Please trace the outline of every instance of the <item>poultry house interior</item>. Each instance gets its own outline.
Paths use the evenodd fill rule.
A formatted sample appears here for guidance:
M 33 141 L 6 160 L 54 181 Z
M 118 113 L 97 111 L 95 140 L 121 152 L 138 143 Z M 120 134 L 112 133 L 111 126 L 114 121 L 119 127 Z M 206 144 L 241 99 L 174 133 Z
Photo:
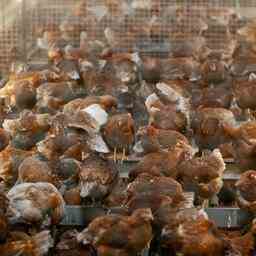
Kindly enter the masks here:
M 0 0 L 0 252 L 1 256 L 223 256 L 256 256 L 256 138 L 256 1 L 158 0 Z

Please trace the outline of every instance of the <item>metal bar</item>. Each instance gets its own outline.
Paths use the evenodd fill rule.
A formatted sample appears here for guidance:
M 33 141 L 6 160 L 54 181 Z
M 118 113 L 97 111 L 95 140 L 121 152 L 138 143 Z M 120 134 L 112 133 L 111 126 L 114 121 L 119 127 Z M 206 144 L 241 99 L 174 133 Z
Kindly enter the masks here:
M 239 180 L 240 176 L 239 170 L 238 169 L 236 165 L 232 164 L 226 164 L 227 168 L 223 176 L 224 183 L 226 181 L 235 181 Z M 126 161 L 122 163 L 124 164 L 119 163 L 118 162 L 117 167 L 120 173 L 120 177 L 123 178 L 127 178 L 129 177 L 129 173 L 132 169 L 138 162 L 138 160 L 135 160 L 131 161 Z
M 94 218 L 105 215 L 108 211 L 108 210 L 102 207 L 96 207 L 76 206 L 66 206 L 65 209 L 65 215 L 60 225 L 65 226 L 85 226 L 89 224 Z
M 240 228 L 251 221 L 252 217 L 250 214 L 238 208 L 207 208 L 206 211 L 208 215 L 211 220 L 214 220 L 215 224 L 220 228 L 227 228 L 229 229 Z
M 101 207 L 72 206 L 66 206 L 65 212 L 65 216 L 60 225 L 63 226 L 84 226 L 88 225 L 91 221 L 97 217 L 106 215 L 108 212 L 117 213 L 126 212 L 122 208 L 118 208 L 108 209 Z M 252 216 L 248 213 L 238 208 L 208 208 L 204 210 L 206 211 L 210 219 L 214 221 L 219 228 L 230 228 L 228 229 L 240 228 L 252 220 Z

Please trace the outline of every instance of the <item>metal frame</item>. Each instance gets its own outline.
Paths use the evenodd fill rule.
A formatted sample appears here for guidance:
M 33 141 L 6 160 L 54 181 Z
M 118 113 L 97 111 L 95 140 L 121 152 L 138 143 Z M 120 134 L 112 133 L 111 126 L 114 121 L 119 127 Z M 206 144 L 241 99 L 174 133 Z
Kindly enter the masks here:
M 240 177 L 240 173 L 238 173 L 238 169 L 234 163 L 233 160 L 228 160 L 228 162 L 226 162 L 226 170 L 223 176 L 224 183 L 225 182 L 231 181 L 233 182 L 238 181 Z M 129 174 L 130 170 L 141 160 L 138 158 L 134 159 L 125 161 L 122 163 L 117 163 L 117 168 L 119 169 L 121 178 L 128 178 L 129 176 Z
M 249 223 L 252 219 L 252 215 L 238 208 L 209 208 L 205 209 L 210 219 L 214 221 L 219 228 L 232 229 L 238 229 Z M 74 206 L 66 206 L 65 211 L 65 215 L 60 225 L 63 226 L 85 226 L 89 224 L 94 218 L 105 215 L 110 212 L 117 212 L 123 210 L 118 208 L 109 209 L 101 207 Z

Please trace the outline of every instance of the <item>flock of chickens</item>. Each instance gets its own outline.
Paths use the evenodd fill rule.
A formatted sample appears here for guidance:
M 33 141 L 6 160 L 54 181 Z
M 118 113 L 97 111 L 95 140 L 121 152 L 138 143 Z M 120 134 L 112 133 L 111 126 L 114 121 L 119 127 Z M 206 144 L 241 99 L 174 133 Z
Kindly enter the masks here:
M 142 28 L 133 23 L 126 33 L 131 33 L 133 40 L 170 40 L 172 47 L 170 53 L 164 58 L 133 52 L 120 53 L 115 50 L 122 37 L 117 25 L 125 21 L 121 19 L 104 28 L 104 38 L 99 40 L 81 30 L 81 45 L 76 47 L 67 41 L 68 35 L 78 28 L 67 22 L 61 25 L 57 33 L 50 25 L 40 32 L 47 49 L 49 62 L 47 66 L 36 69 L 26 64 L 16 63 L 8 80 L 0 90 L 0 256 L 41 256 L 50 252 L 54 255 L 123 256 L 135 256 L 150 247 L 152 255 L 219 256 L 225 255 L 250 256 L 255 252 L 256 221 L 243 234 L 239 232 L 231 236 L 219 230 L 203 210 L 211 203 L 219 205 L 218 194 L 224 185 L 222 180 L 225 169 L 225 158 L 234 158 L 242 174 L 236 185 L 236 203 L 243 209 L 256 213 L 256 130 L 255 112 L 256 78 L 256 21 L 246 21 L 232 10 L 210 12 L 204 17 L 199 17 L 198 27 L 187 31 L 183 25 L 187 9 L 177 8 L 173 17 L 176 24 L 167 39 L 161 28 L 161 1 L 152 1 L 152 6 L 143 5 L 144 1 L 134 0 L 132 6 L 135 12 L 151 11 L 152 21 Z M 65 205 L 103 206 L 110 209 L 109 214 L 96 218 L 83 230 L 66 230 L 60 234 L 56 228 L 65 214 Z M 121 180 L 117 164 L 136 157 L 140 160 L 130 172 L 128 181 Z M 226 40 L 226 47 L 215 49 L 210 47 L 211 32 L 217 29 Z M 86 8 L 86 1 L 82 1 L 72 16 L 97 21 Z M 118 8 L 118 1 L 108 0 L 105 5 L 110 8 L 104 19 L 110 19 L 113 5 Z M 188 204 L 183 191 L 195 191 L 196 201 Z M 134 18 L 126 15 L 124 19 Z

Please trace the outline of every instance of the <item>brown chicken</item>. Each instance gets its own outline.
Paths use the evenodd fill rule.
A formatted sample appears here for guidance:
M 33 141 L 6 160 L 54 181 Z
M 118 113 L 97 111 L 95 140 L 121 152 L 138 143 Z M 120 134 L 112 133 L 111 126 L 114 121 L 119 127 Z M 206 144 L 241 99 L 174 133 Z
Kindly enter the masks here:
M 171 178 L 167 177 L 153 177 L 147 174 L 142 174 L 136 178 L 133 182 L 128 185 L 127 192 L 127 199 L 128 201 L 132 199 L 134 197 L 142 195 L 147 195 L 147 196 L 156 194 L 159 195 L 168 196 L 172 201 L 172 205 L 175 206 L 179 205 L 183 200 L 184 200 L 182 187 L 178 182 Z
M 26 150 L 30 150 L 35 146 L 38 141 L 42 140 L 46 133 L 50 127 L 51 117 L 47 114 L 35 114 L 30 111 L 25 110 L 21 112 L 19 118 L 15 119 L 6 119 L 3 124 L 4 129 L 13 137 L 11 142 L 14 147 L 18 149 Z
M 113 188 L 111 192 L 108 197 L 104 200 L 104 205 L 110 208 L 111 207 L 118 207 L 122 206 L 125 202 L 127 197 L 127 183 L 129 183 L 125 180 L 120 178 L 117 183 Z
M 161 80 L 164 81 L 184 79 L 186 80 L 195 81 L 199 80 L 201 76 L 200 71 L 200 65 L 194 58 L 190 57 L 179 57 L 177 58 L 172 58 L 164 59 L 161 63 L 162 70 L 161 75 Z M 183 49 L 177 49 L 177 53 L 178 52 L 184 53 Z M 196 44 L 197 47 L 201 44 L 200 39 L 199 40 Z M 181 41 L 177 40 L 178 42 L 177 46 Z
M 80 96 L 84 96 L 85 95 L 80 85 L 79 85 L 75 82 L 60 82 L 58 83 L 45 83 L 40 86 L 37 90 L 37 99 L 39 100 L 44 98 L 45 97 L 54 97 L 59 99 L 66 103 Z
M 138 176 L 143 173 L 149 174 L 153 176 L 165 176 L 175 178 L 177 177 L 177 168 L 180 163 L 185 160 L 191 159 L 194 154 L 192 147 L 185 143 L 181 142 L 175 145 L 174 147 L 170 148 L 168 152 L 158 152 L 152 153 L 145 155 L 135 167 L 130 171 L 129 176 L 130 180 L 132 181 Z
M 41 79 L 40 74 L 35 72 L 33 73 L 24 73 L 16 75 L 11 75 L 9 80 L 7 84 L 2 88 L 0 90 L 0 97 L 6 98 L 9 99 L 5 102 L 7 102 L 9 106 L 6 107 L 13 107 L 16 105 L 16 101 L 17 97 L 16 90 L 20 85 L 23 86 L 25 82 L 31 89 L 31 90 L 35 89 L 40 85 Z
M 25 151 L 16 149 L 10 146 L 9 146 L 4 149 L 4 150 L 0 152 L 0 177 L 4 182 L 7 186 L 14 185 L 18 177 L 18 170 L 19 166 L 25 158 L 26 158 L 30 156 L 35 152 L 29 151 Z
M 187 98 L 182 95 L 182 90 L 181 93 L 179 87 L 170 85 L 166 83 L 159 83 L 155 86 L 157 87 L 157 92 L 149 96 L 146 100 L 145 104 L 150 117 L 149 124 L 150 124 L 159 129 L 174 130 L 181 132 L 185 132 L 189 125 L 189 114 L 190 108 L 189 103 Z
M 196 143 L 200 149 L 210 149 L 212 150 L 218 147 L 219 145 L 230 141 L 230 137 L 227 133 L 223 126 L 227 124 L 232 127 L 234 127 L 236 123 L 235 117 L 231 111 L 221 108 L 203 108 L 197 110 L 192 118 L 191 125 L 194 132 L 194 136 Z
M 36 146 L 39 153 L 40 153 L 49 160 L 56 160 L 67 152 L 67 150 L 71 149 L 71 147 L 81 143 L 81 137 L 80 135 L 76 133 L 71 131 L 67 131 L 67 132 L 62 130 L 63 126 L 56 125 L 51 127 L 54 129 L 52 134 L 50 133 L 47 135 L 45 139 L 40 141 Z M 81 147 L 82 150 L 86 149 L 85 147 Z
M 81 166 L 81 170 L 79 174 L 80 186 L 80 194 L 82 198 L 92 199 L 94 203 L 100 202 L 107 197 L 113 188 L 116 183 L 118 179 L 118 172 L 114 165 L 102 159 L 96 155 L 92 155 L 83 161 Z
M 27 109 L 31 109 L 35 106 L 36 102 L 36 88 L 34 88 L 32 84 L 28 81 L 21 81 L 16 87 L 14 93 L 15 104 L 19 111 L 20 110 Z
M 254 43 L 256 42 L 256 24 L 255 20 L 253 20 L 247 24 L 245 24 L 247 25 L 238 30 L 238 35 L 239 35 L 244 39 L 247 41 L 245 42 Z
M 256 94 L 255 96 L 256 81 L 253 79 L 254 80 L 242 81 L 235 81 L 234 84 L 234 89 L 235 99 L 238 106 L 242 109 L 245 116 L 248 120 L 254 119 L 253 114 L 252 112 L 256 110 L 255 98 Z
M 159 59 L 145 56 L 146 57 L 142 57 L 142 79 L 149 83 L 156 83 L 160 81 L 161 77 L 161 63 Z
M 55 252 L 57 256 L 97 256 L 97 253 L 95 249 L 90 245 L 84 246 L 78 243 L 77 239 L 76 239 L 78 234 L 79 234 L 77 230 L 68 230 L 61 235 L 60 240 L 56 247 Z
M 201 69 L 202 77 L 204 81 L 207 85 L 218 84 L 226 80 L 227 78 L 227 65 L 222 59 L 221 52 L 216 52 L 218 53 L 212 52 L 207 58 L 202 65 Z
M 103 137 L 108 146 L 113 150 L 114 150 L 114 161 L 116 161 L 117 153 L 117 152 L 121 152 L 122 154 L 122 160 L 124 160 L 127 152 L 128 154 L 130 150 L 133 145 L 135 138 L 135 126 L 134 121 L 131 115 L 129 113 L 127 114 L 117 114 L 109 118 L 108 122 L 106 124 L 103 128 L 102 131 Z
M 227 245 L 225 246 L 227 247 L 225 256 L 226 255 L 252 256 L 255 251 L 255 231 L 256 233 L 255 226 L 255 221 L 254 219 L 250 230 L 246 233 L 244 235 L 240 234 L 240 233 L 233 237 L 229 237 L 228 235 L 224 235 L 224 239 Z
M 68 103 L 64 106 L 63 111 L 66 114 L 74 114 L 74 112 L 85 109 L 91 105 L 96 104 L 98 104 L 106 110 L 104 111 L 109 111 L 117 106 L 117 99 L 110 95 L 104 95 L 102 96 L 89 96 L 85 98 L 81 99 L 76 99 Z
M 0 244 L 0 251 L 3 256 L 16 255 L 23 255 L 32 256 L 36 255 L 41 256 L 46 255 L 51 247 L 53 247 L 53 239 L 52 239 L 49 231 L 42 231 L 42 232 L 35 235 L 31 237 L 24 236 L 21 238 L 17 240 L 11 241 L 9 241 L 4 244 Z
M 130 216 L 110 215 L 97 218 L 91 223 L 89 225 L 87 229 L 86 229 L 77 236 L 79 242 L 83 243 L 84 245 L 88 244 L 92 244 L 97 248 L 97 252 L 99 256 L 115 255 L 135 255 L 140 252 L 144 249 L 148 247 L 151 241 L 152 237 L 152 231 L 151 222 L 154 218 L 150 209 L 138 209 Z
M 138 131 L 136 135 L 137 139 L 137 143 L 135 144 L 134 149 L 136 153 L 141 153 L 145 154 L 162 151 L 168 151 L 170 147 L 171 148 L 174 147 L 180 142 L 181 142 L 188 145 L 189 147 L 189 143 L 186 137 L 182 134 L 176 131 L 168 130 L 157 129 L 152 126 L 147 126 L 145 127 L 141 127 Z
M 235 128 L 231 126 L 227 125 L 224 126 L 226 132 L 230 137 L 232 139 L 233 151 L 233 155 L 236 163 L 240 169 L 241 171 L 245 171 L 256 168 L 255 154 L 256 146 L 255 142 L 256 134 L 256 122 L 247 122 L 243 123 L 239 126 Z
M 11 223 L 28 223 L 33 224 L 54 225 L 59 223 L 64 215 L 64 208 L 65 204 L 61 194 L 52 184 L 48 183 L 42 183 L 23 183 L 15 186 L 7 193 L 7 197 L 9 200 L 8 216 Z
M 229 109 L 231 105 L 233 98 L 232 91 L 230 88 L 226 88 L 221 86 L 214 88 L 197 88 L 192 91 L 192 104 L 195 109 L 200 108 L 224 108 Z
M 200 216 L 193 220 L 190 219 L 180 224 L 175 228 L 171 224 L 170 226 L 166 226 L 162 233 L 162 242 L 165 247 L 169 248 L 171 252 L 179 253 L 185 256 L 191 256 L 195 255 L 200 256 L 209 256 L 224 255 L 225 248 L 225 244 L 223 240 L 219 237 L 219 233 L 214 223 L 211 221 Z
M 256 179 L 256 171 L 248 171 L 244 173 L 243 173 L 240 178 L 238 182 L 235 185 L 237 189 L 237 202 L 240 208 L 248 210 L 254 213 L 256 212 L 256 193 L 255 189 Z
M 18 178 L 17 182 L 20 183 L 26 183 L 47 182 L 55 185 L 56 186 L 58 185 L 57 178 L 54 174 L 53 171 L 47 162 L 45 161 L 39 160 L 41 159 L 35 156 L 31 156 L 33 157 L 28 157 L 23 160 L 18 169 Z
M 211 198 L 219 192 L 223 185 L 222 178 L 225 168 L 225 164 L 221 154 L 219 150 L 215 149 L 213 152 L 207 153 L 201 157 L 197 157 L 187 161 L 182 162 L 178 167 L 178 174 L 179 178 L 185 189 L 190 187 L 194 187 L 198 194 L 202 198 L 207 199 Z

